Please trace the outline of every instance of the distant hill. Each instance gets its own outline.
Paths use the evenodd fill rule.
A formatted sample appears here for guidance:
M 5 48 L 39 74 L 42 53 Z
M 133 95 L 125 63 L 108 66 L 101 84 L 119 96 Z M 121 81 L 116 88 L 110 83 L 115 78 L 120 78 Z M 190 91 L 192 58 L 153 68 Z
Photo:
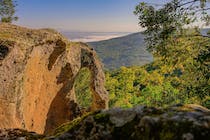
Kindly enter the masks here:
M 135 33 L 125 36 L 102 41 L 94 42 L 88 42 L 88 44 L 94 48 L 98 54 L 101 60 L 104 64 L 105 69 L 116 69 L 122 66 L 135 66 L 133 65 L 141 66 L 145 64 L 149 63 L 153 61 L 153 57 L 152 56 L 147 50 L 144 41 L 144 36 L 140 31 L 139 33 Z M 207 33 L 210 29 L 210 28 L 205 28 L 207 29 L 202 29 L 201 32 L 203 35 L 207 35 Z
M 104 63 L 105 69 L 114 69 L 118 68 L 122 66 L 132 66 L 137 65 L 139 66 L 152 62 L 153 58 L 151 54 L 146 50 L 146 47 L 144 41 L 144 35 L 141 33 L 136 33 L 117 38 L 115 38 L 107 40 L 95 42 L 89 42 L 88 44 L 94 48 L 98 54 L 103 63 Z

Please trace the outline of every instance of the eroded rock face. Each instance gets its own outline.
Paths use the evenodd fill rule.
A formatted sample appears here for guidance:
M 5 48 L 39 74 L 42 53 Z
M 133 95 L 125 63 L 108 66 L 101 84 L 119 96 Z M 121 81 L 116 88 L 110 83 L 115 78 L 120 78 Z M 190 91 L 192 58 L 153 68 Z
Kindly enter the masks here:
M 74 81 L 80 69 L 84 67 L 88 67 L 92 74 L 90 86 L 93 93 L 93 102 L 91 108 L 92 110 L 108 108 L 108 94 L 104 87 L 104 74 L 101 65 L 96 56 L 95 51 L 91 50 L 86 44 L 70 42 L 57 32 L 49 29 L 37 30 L 33 30 L 8 24 L 0 24 L 0 102 L 0 128 L 21 128 L 39 133 L 48 133 L 61 124 L 71 119 L 72 113 L 70 103 L 76 102 L 74 91 Z

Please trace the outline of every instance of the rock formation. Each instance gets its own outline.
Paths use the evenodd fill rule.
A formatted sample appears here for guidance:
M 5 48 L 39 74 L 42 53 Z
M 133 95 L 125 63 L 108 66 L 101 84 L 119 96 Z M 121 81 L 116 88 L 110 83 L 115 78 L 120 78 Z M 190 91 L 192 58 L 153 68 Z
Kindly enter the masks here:
M 142 106 L 138 106 L 134 108 L 128 109 L 113 109 L 106 111 L 99 111 L 84 117 L 80 119 L 70 123 L 62 126 L 56 130 L 54 135 L 54 139 L 59 140 L 79 139 L 100 140 L 163 140 L 209 140 L 210 136 L 210 110 L 198 105 L 177 105 L 166 108 L 158 108 Z
M 81 68 L 88 67 L 92 74 L 90 86 L 92 93 L 93 100 L 91 109 L 94 110 L 107 108 L 108 96 L 107 92 L 104 87 L 104 74 L 100 63 L 97 58 L 96 53 L 85 44 L 69 42 L 65 37 L 53 30 L 49 29 L 35 30 L 24 28 L 9 24 L 2 24 L 0 26 L 0 102 L 0 128 L 20 128 L 39 133 L 48 133 L 61 124 L 70 120 L 72 114 L 69 103 L 76 102 L 74 91 L 74 81 Z
M 28 132 L 21 130 L 14 129 L 14 130 L 9 129 L 0 131 L 0 139 L 8 138 L 9 139 L 23 139 L 36 140 L 40 139 L 47 140 L 80 140 L 84 139 L 93 140 L 155 140 L 209 140 L 210 136 L 210 110 L 198 105 L 177 105 L 166 108 L 158 108 L 142 106 L 138 106 L 134 108 L 130 109 L 111 109 L 107 111 L 98 111 L 94 112 L 70 122 L 63 125 L 56 129 L 53 135 L 49 136 L 38 135 L 34 133 Z

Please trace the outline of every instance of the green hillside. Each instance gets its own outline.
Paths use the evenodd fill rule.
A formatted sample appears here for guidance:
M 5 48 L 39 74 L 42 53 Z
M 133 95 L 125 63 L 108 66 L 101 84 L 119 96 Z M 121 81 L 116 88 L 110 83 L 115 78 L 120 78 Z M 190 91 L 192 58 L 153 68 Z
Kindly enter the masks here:
M 105 67 L 105 69 L 116 69 L 122 66 L 141 66 L 145 64 L 149 63 L 153 60 L 152 56 L 146 49 L 144 42 L 144 35 L 141 33 L 135 33 L 123 37 L 115 38 L 108 40 L 96 42 L 89 42 L 88 44 L 94 48 L 98 54 L 103 63 Z
M 94 42 L 87 43 L 95 49 L 104 65 L 105 69 L 107 69 L 111 70 L 120 68 L 122 66 L 141 66 L 148 63 L 152 62 L 153 58 L 151 54 L 147 51 L 146 46 L 144 42 L 144 36 L 140 31 L 139 33 L 135 33 L 125 36 L 102 41 Z M 206 35 L 209 29 L 208 28 L 206 29 L 202 29 L 201 32 L 204 35 Z

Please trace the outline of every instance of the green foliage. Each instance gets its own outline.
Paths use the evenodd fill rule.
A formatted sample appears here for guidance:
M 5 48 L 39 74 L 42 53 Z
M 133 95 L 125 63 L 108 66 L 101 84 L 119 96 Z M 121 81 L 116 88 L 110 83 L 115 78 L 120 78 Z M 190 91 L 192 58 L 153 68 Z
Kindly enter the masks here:
M 120 70 L 112 73 L 106 73 L 106 87 L 110 95 L 110 103 L 109 101 L 110 106 L 121 107 L 125 107 L 129 106 L 130 107 L 132 106 L 130 102 L 130 98 L 131 98 L 134 91 L 133 84 L 135 79 L 134 71 L 131 70 L 133 69 L 129 69 L 125 67 L 121 67 Z
M 139 104 L 153 106 L 166 106 L 175 104 L 180 103 L 193 103 L 202 104 L 207 107 L 209 107 L 209 100 L 207 100 L 210 96 L 210 88 L 209 74 L 210 69 L 209 58 L 210 39 L 205 37 L 193 35 L 199 33 L 192 30 L 184 32 L 190 36 L 184 35 L 169 43 L 167 52 L 168 56 L 156 57 L 156 59 L 153 63 L 146 65 L 143 67 L 135 67 L 127 68 L 123 67 L 119 70 L 111 72 L 106 73 L 107 82 L 106 87 L 110 94 L 110 107 L 130 107 Z
M 155 9 L 155 8 L 144 3 L 142 3 L 136 7 L 135 14 L 139 15 L 140 25 L 146 28 L 145 32 L 147 47 L 151 50 L 154 55 L 154 62 L 141 67 L 132 67 L 128 68 L 124 67 L 114 71 L 106 72 L 106 88 L 110 95 L 110 101 L 109 103 L 110 107 L 131 107 L 139 104 L 151 106 L 166 106 L 181 103 L 197 103 L 209 107 L 210 87 L 210 38 L 207 36 L 202 36 L 198 28 L 193 28 L 187 29 L 183 26 L 193 23 L 198 17 L 194 16 L 194 10 L 198 11 L 202 10 L 205 11 L 205 1 L 201 1 L 201 4 L 198 8 L 197 3 L 199 0 L 188 2 L 193 6 L 192 9 L 185 9 L 190 8 L 186 0 L 182 1 L 174 0 L 166 4 L 165 4 L 163 8 Z M 202 17 L 206 16 L 206 13 L 202 13 Z
M 17 6 L 16 1 L 12 0 L 0 0 L 0 14 L 1 22 L 5 22 L 10 23 L 13 21 L 14 21 L 18 20 L 18 17 L 13 15 L 15 14 L 15 7 Z
M 131 107 L 139 104 L 151 106 L 162 106 L 171 105 L 177 103 L 181 103 L 181 96 L 179 90 L 175 88 L 168 82 L 166 80 L 163 75 L 158 74 L 156 70 L 151 72 L 146 70 L 149 66 L 145 67 L 140 67 L 124 68 L 124 67 L 117 71 L 110 73 L 112 74 L 106 73 L 107 82 L 106 87 L 108 89 L 110 96 L 110 107 Z M 123 83 L 124 85 L 129 84 L 130 86 L 129 90 L 122 87 Z M 131 76 L 125 80 L 124 75 L 126 75 L 125 77 L 129 75 Z
M 106 71 L 106 88 L 109 93 L 109 103 L 110 107 L 122 107 L 126 108 L 141 104 L 141 105 L 156 106 L 167 106 L 180 103 L 184 104 L 187 103 L 195 103 L 203 105 L 209 108 L 210 86 L 210 79 L 209 81 L 210 73 L 210 62 L 209 58 L 210 50 L 210 39 L 199 35 L 200 33 L 195 30 L 186 30 L 184 35 L 171 41 L 167 43 L 169 49 L 164 53 L 168 54 L 164 56 L 155 57 L 155 61 L 142 67 L 121 67 L 120 69 L 113 71 Z M 87 83 L 85 84 L 80 81 L 79 84 L 84 85 L 88 85 Z M 86 102 L 84 99 L 80 102 Z M 81 77 L 86 77 L 85 75 Z
M 141 104 L 141 105 L 156 106 L 167 106 L 180 103 L 184 104 L 187 103 L 194 103 L 201 104 L 209 108 L 209 100 L 206 99 L 209 98 L 209 86 L 210 88 L 209 78 L 200 77 L 205 73 L 197 69 L 193 66 L 195 62 L 190 61 L 187 66 L 180 64 L 180 70 L 175 67 L 164 64 L 160 61 L 155 61 L 154 63 L 147 65 L 143 67 L 135 67 L 127 68 L 122 71 L 122 69 L 112 72 L 106 72 L 106 78 L 107 82 L 106 87 L 109 92 L 110 96 L 110 107 L 130 107 Z M 130 88 L 124 88 L 121 86 L 124 85 L 126 87 L 126 84 L 130 85 Z M 130 75 L 130 77 L 125 80 L 124 76 Z M 188 58 L 186 61 L 188 62 Z M 133 83 L 133 85 L 130 84 Z
M 92 102 L 92 98 L 90 88 L 90 80 L 91 74 L 88 68 L 85 68 L 81 69 L 75 80 L 75 92 L 77 100 L 77 102 L 80 106 L 81 107 L 90 107 L 90 106 Z
M 163 89 L 169 89 L 164 87 L 170 87 L 174 99 L 167 103 L 167 98 L 164 98 L 164 104 L 173 103 L 173 101 L 184 103 L 201 103 L 205 98 L 210 96 L 210 84 L 209 80 L 210 76 L 210 56 L 210 40 L 208 36 L 203 37 L 197 28 L 186 29 L 186 25 L 192 25 L 195 21 L 202 20 L 208 24 L 209 22 L 209 16 L 207 11 L 210 8 L 206 6 L 206 1 L 200 0 L 189 1 L 187 0 L 170 0 L 172 1 L 167 3 L 162 7 L 156 8 L 148 4 L 144 3 L 140 3 L 136 8 L 134 12 L 139 18 L 139 25 L 146 28 L 145 33 L 147 46 L 155 57 L 156 60 L 152 67 L 146 68 L 149 69 L 151 74 L 155 72 L 159 74 L 163 77 L 163 82 L 152 86 L 148 85 L 144 91 L 150 92 L 150 98 L 154 98 L 156 102 L 151 99 L 150 103 L 157 104 L 156 103 L 164 105 L 160 103 Z M 200 5 L 197 3 L 200 2 Z
M 191 0 L 193 1 L 185 0 L 171 0 L 171 1 L 165 4 L 160 8 L 159 7 L 157 8 L 148 4 L 143 2 L 136 6 L 136 8 L 134 12 L 138 17 L 140 26 L 146 28 L 144 32 L 145 36 L 146 36 L 145 41 L 146 39 L 147 46 L 153 54 L 157 53 L 161 55 L 164 55 L 164 51 L 168 49 L 166 44 L 167 44 L 169 39 L 178 37 L 183 34 L 183 31 L 184 27 L 193 23 L 200 20 L 205 21 L 207 25 L 208 24 L 210 19 L 208 11 L 209 9 L 205 3 L 207 2 L 204 0 Z M 199 3 L 200 1 L 200 7 L 199 5 L 198 1 Z

